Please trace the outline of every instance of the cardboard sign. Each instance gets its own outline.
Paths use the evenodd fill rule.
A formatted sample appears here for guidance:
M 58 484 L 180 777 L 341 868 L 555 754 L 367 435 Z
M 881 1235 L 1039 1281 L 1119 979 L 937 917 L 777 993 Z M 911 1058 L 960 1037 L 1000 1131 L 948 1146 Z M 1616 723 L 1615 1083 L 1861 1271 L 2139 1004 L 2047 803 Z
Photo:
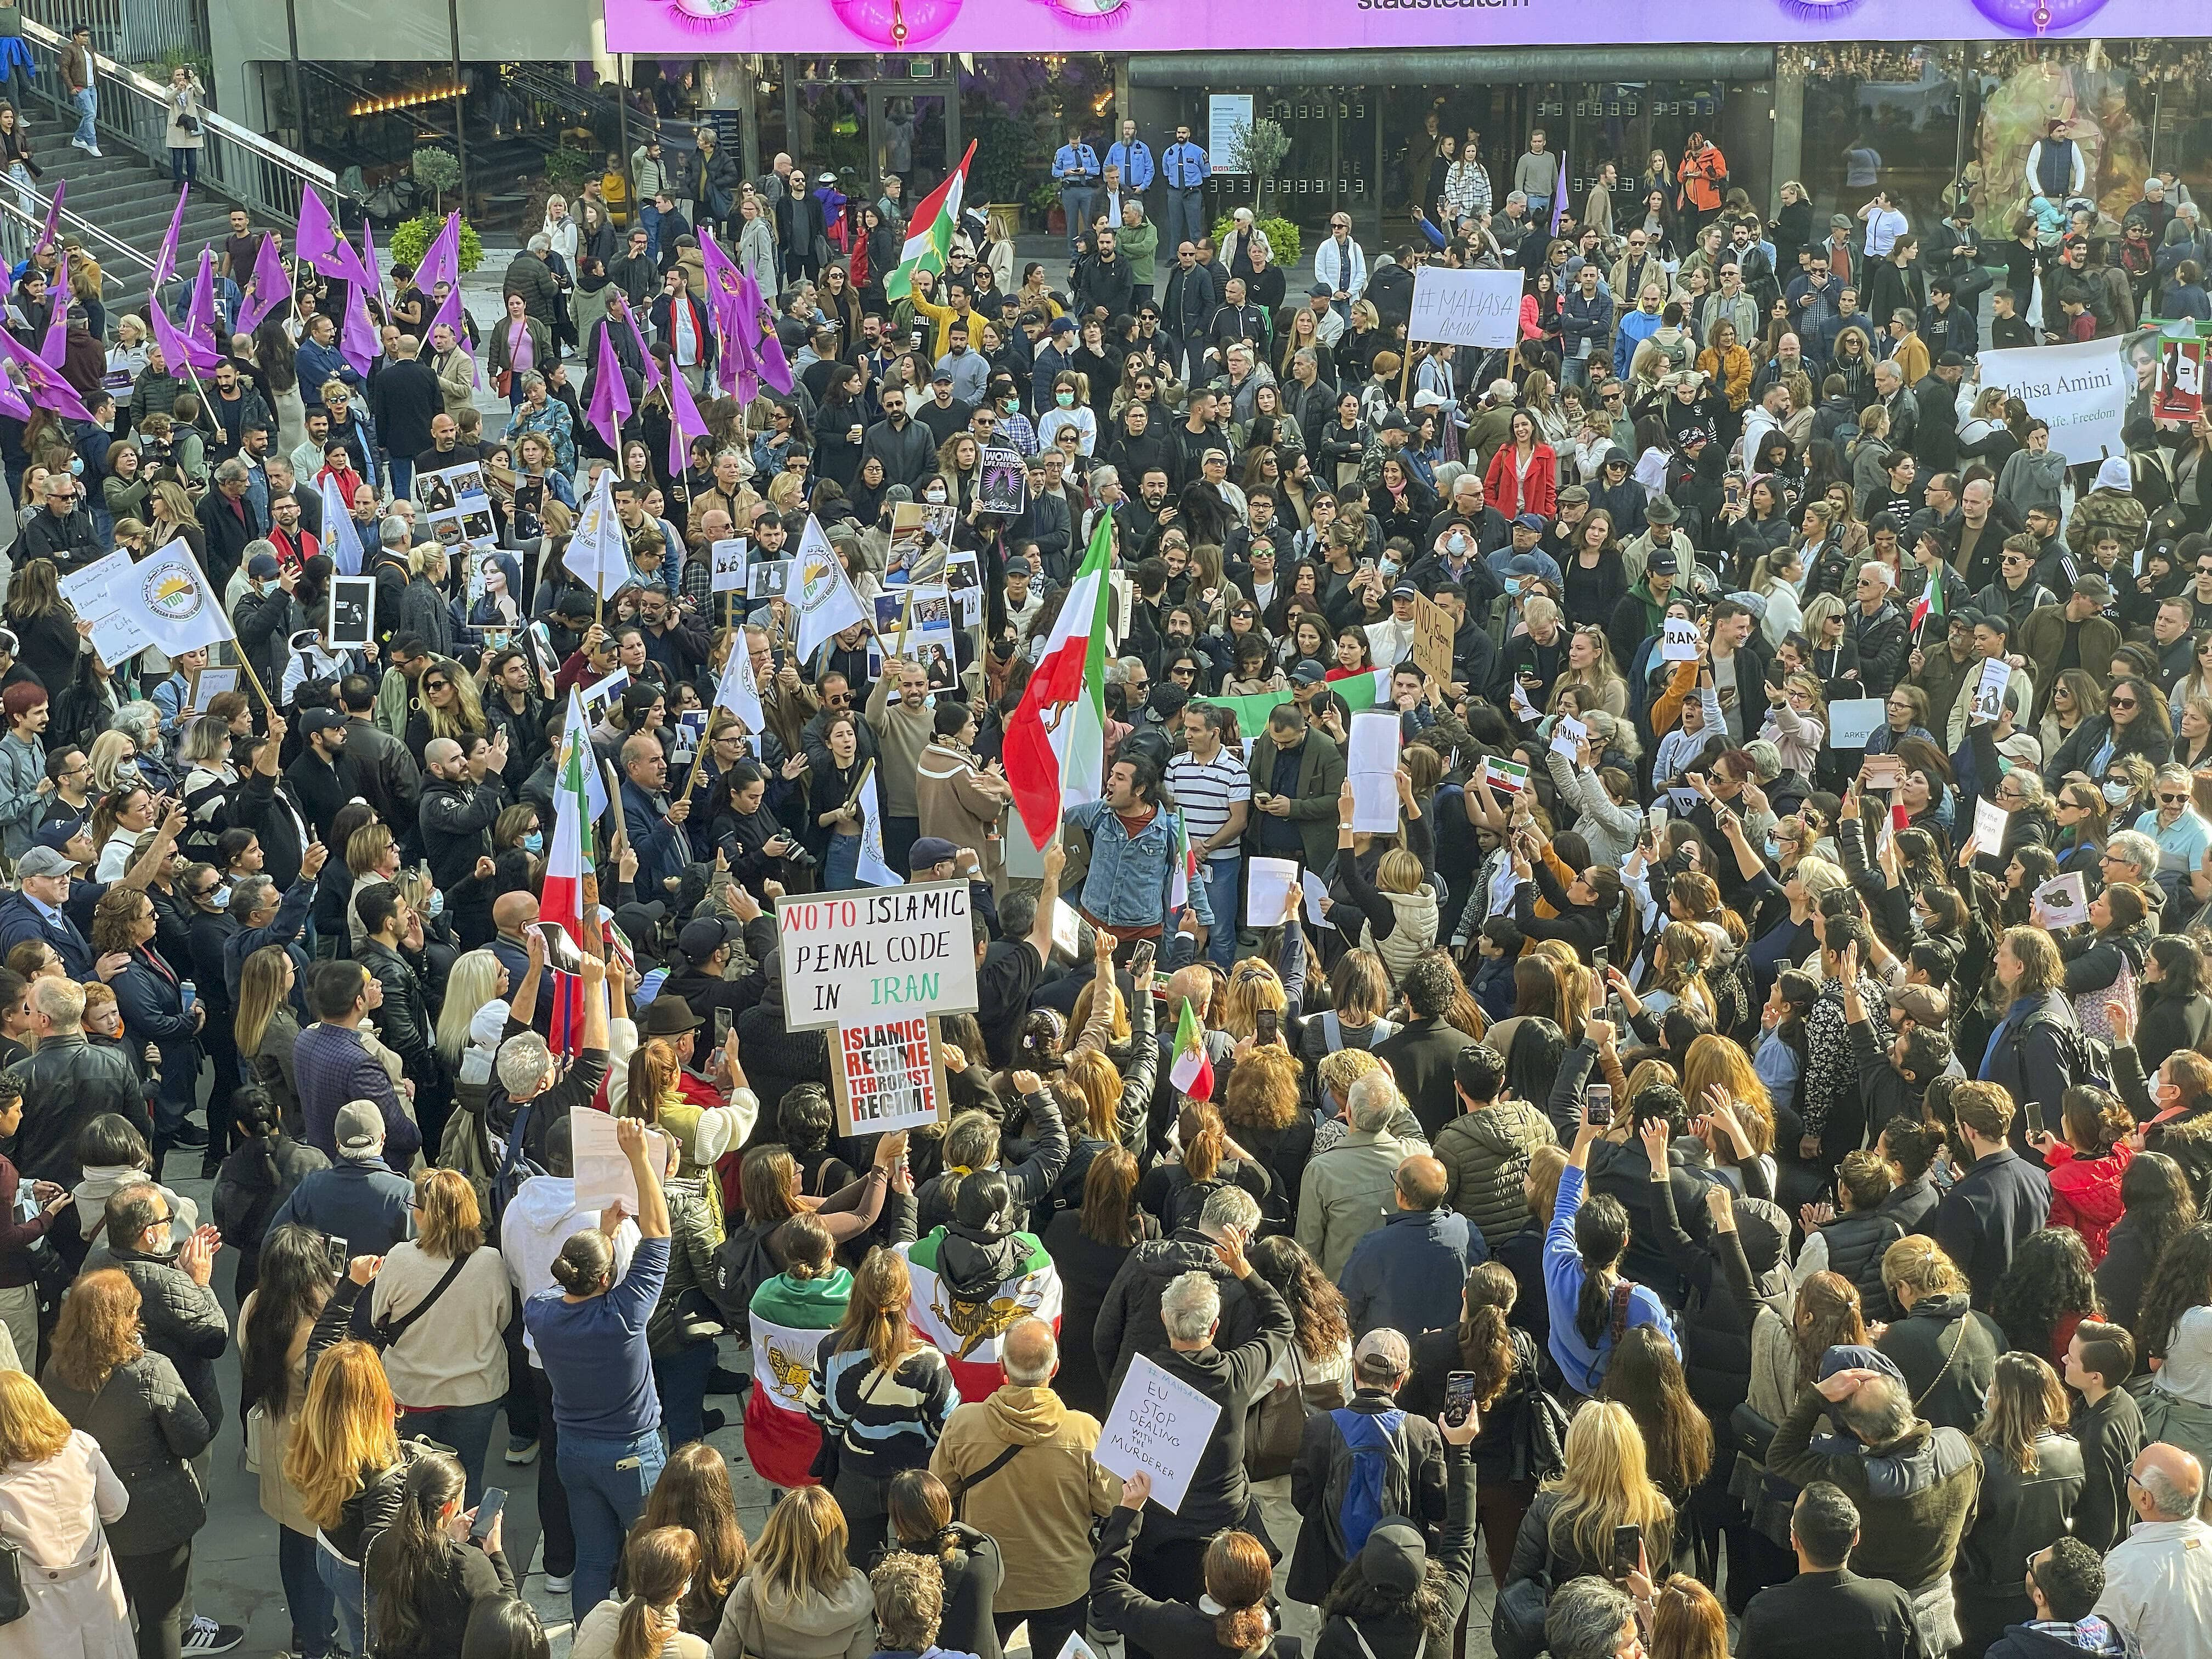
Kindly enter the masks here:
M 2078 872 L 2053 878 L 2037 889 L 2033 896 L 2033 913 L 2037 925 L 2049 929 L 2077 925 L 2089 921 L 2085 876 Z
M 1133 1358 L 1103 1425 L 1093 1456 L 1101 1468 L 1126 1479 L 1142 1468 L 1152 1480 L 1152 1500 L 1170 1513 L 1178 1512 L 1221 1413 L 1219 1406 L 1140 1354 Z
M 2203 343 L 2194 337 L 2179 338 L 2160 337 L 2160 351 L 2152 412 L 2154 419 L 2192 422 L 2204 408 Z
M 362 648 L 373 641 L 374 634 L 376 583 L 373 577 L 335 575 L 331 578 L 326 617 L 325 638 L 332 651 Z
M 602 679 L 582 689 L 579 696 L 587 725 L 596 725 L 620 697 L 630 684 L 630 676 L 627 670 L 617 668 Z
M 1407 334 L 1408 342 L 1442 343 L 1504 350 L 1514 346 L 1519 319 L 1523 279 L 1520 270 L 1455 270 L 1425 264 L 1417 268 Z
M 1414 601 L 1414 633 L 1411 648 L 1412 660 L 1441 686 L 1452 681 L 1454 627 L 1449 613 L 1439 605 L 1425 595 L 1417 595 Z
M 937 1123 L 949 1115 L 947 1087 L 933 1018 L 918 1016 L 839 1029 L 830 1044 L 832 1082 L 841 1135 L 878 1133 Z
M 717 540 L 711 544 L 710 592 L 744 592 L 746 586 L 747 542 L 743 537 Z
M 1664 618 L 1662 659 L 1668 662 L 1694 661 L 1698 659 L 1701 641 L 1697 624 L 1692 619 L 1669 615 Z
M 1012 517 L 1022 514 L 1027 504 L 1026 464 L 1018 452 L 1012 448 L 994 447 L 981 451 L 974 503 L 978 510 Z
M 1875 731 L 1881 729 L 1886 718 L 1886 703 L 1881 698 L 1864 698 L 1835 702 L 1829 705 L 1831 747 L 1838 750 L 1863 748 Z
M 787 1029 L 817 1029 L 939 1012 L 975 1012 L 978 1005 L 969 883 L 954 881 L 780 898 L 777 909 Z

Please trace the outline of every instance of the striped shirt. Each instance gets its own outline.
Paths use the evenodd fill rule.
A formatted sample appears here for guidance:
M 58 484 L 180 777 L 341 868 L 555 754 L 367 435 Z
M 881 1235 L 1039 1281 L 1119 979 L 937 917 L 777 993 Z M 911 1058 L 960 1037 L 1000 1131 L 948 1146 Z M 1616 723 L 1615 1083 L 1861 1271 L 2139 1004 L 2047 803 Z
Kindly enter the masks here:
M 1224 744 L 1211 762 L 1200 763 L 1186 752 L 1176 754 L 1167 764 L 1164 781 L 1183 813 L 1186 828 L 1194 845 L 1217 834 L 1227 824 L 1235 804 L 1251 801 L 1252 793 L 1249 773 L 1242 758 Z M 1232 844 L 1216 848 L 1208 858 L 1237 857 L 1240 849 Z

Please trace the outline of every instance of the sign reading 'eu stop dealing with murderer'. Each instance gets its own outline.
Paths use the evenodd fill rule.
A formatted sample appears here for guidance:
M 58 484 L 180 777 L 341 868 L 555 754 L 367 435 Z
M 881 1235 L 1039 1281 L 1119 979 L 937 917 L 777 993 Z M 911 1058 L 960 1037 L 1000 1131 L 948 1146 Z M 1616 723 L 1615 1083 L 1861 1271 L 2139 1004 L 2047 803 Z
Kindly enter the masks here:
M 782 897 L 776 904 L 785 1025 L 792 1030 L 863 1025 L 874 1021 L 977 1010 L 978 1001 L 969 889 L 965 880 Z

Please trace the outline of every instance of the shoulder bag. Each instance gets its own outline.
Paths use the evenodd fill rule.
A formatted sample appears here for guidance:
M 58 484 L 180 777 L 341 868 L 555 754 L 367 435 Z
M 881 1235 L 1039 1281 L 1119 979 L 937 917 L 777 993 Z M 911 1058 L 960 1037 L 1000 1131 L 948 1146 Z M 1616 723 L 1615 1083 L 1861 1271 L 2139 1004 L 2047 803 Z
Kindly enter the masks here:
M 455 1281 L 471 1258 L 472 1253 L 457 1257 L 421 1303 L 396 1320 L 382 1318 L 371 1321 L 368 1341 L 380 1352 L 392 1348 L 410 1327 L 431 1309 Z
M 970 1476 L 957 1479 L 947 1484 L 955 1520 L 963 1520 L 964 1498 L 968 1492 L 981 1485 L 1006 1468 L 1026 1446 L 1026 1443 L 1018 1443 L 1007 1446 Z

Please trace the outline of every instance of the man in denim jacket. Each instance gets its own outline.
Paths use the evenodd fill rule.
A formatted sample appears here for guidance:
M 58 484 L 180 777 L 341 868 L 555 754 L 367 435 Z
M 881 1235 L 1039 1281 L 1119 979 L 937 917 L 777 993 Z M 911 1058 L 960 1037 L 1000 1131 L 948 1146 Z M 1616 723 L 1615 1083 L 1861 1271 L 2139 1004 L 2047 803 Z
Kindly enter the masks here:
M 1065 823 L 1085 831 L 1091 840 L 1090 864 L 1078 902 L 1079 911 L 1096 927 L 1105 928 L 1126 944 L 1139 939 L 1160 939 L 1168 929 L 1177 854 L 1175 818 L 1161 799 L 1161 774 L 1149 757 L 1139 757 L 1115 761 L 1107 770 L 1103 799 L 1066 810 Z M 1202 951 L 1213 920 L 1203 881 L 1190 883 L 1183 920 L 1196 926 L 1195 949 Z

